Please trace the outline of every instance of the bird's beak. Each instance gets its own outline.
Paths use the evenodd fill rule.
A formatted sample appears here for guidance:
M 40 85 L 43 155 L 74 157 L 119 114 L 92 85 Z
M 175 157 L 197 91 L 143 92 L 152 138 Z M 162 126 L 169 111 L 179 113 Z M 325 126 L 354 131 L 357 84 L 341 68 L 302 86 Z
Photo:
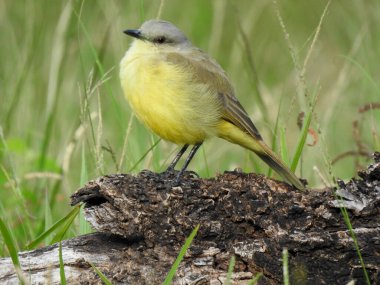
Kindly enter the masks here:
M 136 29 L 129 29 L 125 30 L 122 32 L 128 35 L 138 39 L 142 39 L 143 38 L 140 30 Z

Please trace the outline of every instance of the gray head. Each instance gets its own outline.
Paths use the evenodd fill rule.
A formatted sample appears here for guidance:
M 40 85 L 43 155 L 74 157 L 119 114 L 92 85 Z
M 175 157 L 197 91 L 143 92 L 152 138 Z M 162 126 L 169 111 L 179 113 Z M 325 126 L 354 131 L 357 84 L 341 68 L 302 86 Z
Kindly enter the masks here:
M 149 20 L 144 22 L 140 28 L 136 30 L 131 30 L 129 29 L 124 31 L 124 33 L 130 36 L 153 43 L 159 45 L 173 45 L 171 46 L 180 45 L 189 45 L 190 43 L 186 36 L 175 26 L 171 23 L 166 21 L 160 20 Z

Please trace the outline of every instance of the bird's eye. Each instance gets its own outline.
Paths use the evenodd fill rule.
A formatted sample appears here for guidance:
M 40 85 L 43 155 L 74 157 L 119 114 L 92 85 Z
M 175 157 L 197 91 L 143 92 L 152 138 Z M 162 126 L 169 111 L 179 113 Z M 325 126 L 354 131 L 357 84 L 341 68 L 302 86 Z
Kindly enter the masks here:
M 166 42 L 166 38 L 164 36 L 160 36 L 154 39 L 155 44 L 156 43 L 161 44 Z

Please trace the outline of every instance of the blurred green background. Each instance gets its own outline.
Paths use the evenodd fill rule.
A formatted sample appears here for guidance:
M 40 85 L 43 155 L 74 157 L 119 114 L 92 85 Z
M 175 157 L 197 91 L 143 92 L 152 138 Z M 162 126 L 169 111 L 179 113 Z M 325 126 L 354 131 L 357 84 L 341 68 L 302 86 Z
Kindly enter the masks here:
M 183 1 L 167 0 L 163 2 L 150 0 L 110 1 L 53 1 L 49 0 L 19 1 L 0 1 L 0 192 L 0 215 L 10 229 L 20 249 L 70 211 L 69 196 L 86 182 L 101 175 L 119 172 L 137 172 L 146 168 L 156 171 L 163 171 L 179 147 L 162 141 L 155 145 L 158 139 L 131 116 L 131 111 L 122 94 L 119 81 L 119 63 L 132 40 L 121 32 L 127 28 L 138 28 L 144 20 L 158 17 L 159 6 L 163 3 L 161 18 L 172 22 L 185 32 L 194 44 L 206 51 L 219 62 L 227 72 L 235 86 L 237 96 L 268 143 L 272 145 L 275 132 L 275 150 L 283 149 L 281 155 L 290 161 L 300 133 L 297 118 L 301 112 L 308 113 L 312 95 L 318 95 L 310 132 L 297 173 L 307 179 L 312 187 L 324 187 L 324 182 L 331 186 L 335 177 L 348 179 L 369 162 L 367 154 L 380 149 L 379 134 L 380 108 L 368 108 L 370 103 L 380 103 L 380 88 L 377 80 L 380 75 L 380 0 L 357 1 L 336 0 L 331 2 L 323 18 L 328 1 L 287 0 L 276 2 L 264 0 L 191 0 Z M 203 177 L 211 177 L 221 172 L 239 167 L 245 171 L 267 173 L 267 167 L 246 150 L 216 138 L 205 143 L 189 168 L 196 171 Z M 83 222 L 76 222 L 65 235 L 71 236 L 89 231 Z M 0 254 L 4 256 L 8 252 L 2 244 Z

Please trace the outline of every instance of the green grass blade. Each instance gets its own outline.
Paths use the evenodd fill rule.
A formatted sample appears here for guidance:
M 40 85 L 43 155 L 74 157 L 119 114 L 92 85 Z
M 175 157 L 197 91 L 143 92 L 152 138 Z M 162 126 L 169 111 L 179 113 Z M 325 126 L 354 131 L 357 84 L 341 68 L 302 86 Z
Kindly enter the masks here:
M 142 156 L 128 171 L 129 172 L 130 172 L 135 169 L 142 160 L 148 155 L 150 151 L 156 147 L 161 140 L 162 139 L 158 139 L 157 141 L 153 143 L 153 144 Z
M 90 262 L 89 262 L 91 266 L 103 282 L 107 285 L 112 285 L 112 282 L 98 269 L 95 265 Z
M 317 92 L 315 89 L 313 96 L 311 104 L 309 110 L 303 123 L 303 124 L 300 137 L 299 137 L 295 153 L 290 167 L 293 172 L 295 171 L 297 167 L 300 160 L 303 149 L 305 145 L 308 132 L 310 126 L 313 113 L 316 104 L 317 98 Z
M 53 41 L 52 52 L 53 55 L 50 64 L 50 66 L 46 107 L 47 120 L 44 129 L 44 136 L 40 151 L 40 155 L 38 163 L 38 168 L 40 171 L 44 170 L 48 155 L 48 151 L 53 133 L 59 100 L 60 94 L 59 89 L 61 82 L 60 78 L 61 68 L 65 61 L 64 60 L 65 54 L 67 50 L 66 47 L 65 36 L 68 29 L 73 18 L 71 16 L 72 4 L 69 0 L 63 9 L 58 21 L 55 32 L 55 36 Z
M 109 24 L 107 28 L 106 32 L 103 37 L 102 44 L 97 55 L 98 57 L 93 67 L 94 72 L 93 75 L 93 82 L 95 82 L 100 79 L 97 77 L 99 76 L 99 72 L 104 72 L 98 67 L 97 69 L 96 66 L 97 66 L 102 62 L 103 62 L 105 55 L 106 55 L 108 46 L 110 42 L 109 38 L 111 34 L 110 29 L 111 29 L 111 25 Z M 104 75 L 105 74 L 101 74 L 102 78 Z
M 279 121 L 281 109 L 282 103 L 282 99 L 281 99 L 277 113 L 276 120 L 273 133 L 272 142 L 272 148 L 273 152 L 276 152 L 277 146 L 277 144 L 276 144 L 279 127 Z M 268 169 L 267 177 L 271 177 L 273 170 L 270 166 Z
M 25 284 L 25 280 L 24 276 L 23 276 L 17 251 L 17 246 L 13 237 L 11 233 L 8 228 L 0 216 L 0 231 L 11 258 L 14 266 L 15 271 L 19 279 L 20 284 Z
M 185 255 L 187 250 L 190 246 L 199 229 L 200 225 L 198 224 L 186 240 L 184 245 L 182 247 L 175 261 L 170 270 L 163 283 L 163 285 L 167 285 L 171 284 L 172 280 L 173 279 L 178 268 L 180 263 Z
M 256 285 L 257 283 L 263 275 L 263 273 L 259 272 L 261 273 L 255 274 L 257 275 L 246 284 L 248 285 Z
M 0 124 L 0 161 L 2 162 L 0 165 L 0 169 L 2 173 L 2 176 L 5 176 L 6 180 L 10 182 L 11 181 L 12 188 L 14 191 L 19 197 L 23 203 L 27 201 L 23 195 L 18 182 L 19 180 L 15 174 L 14 163 L 11 158 L 10 153 L 7 142 L 5 138 L 2 126 Z M 9 170 L 7 170 L 7 168 L 3 166 L 3 162 L 5 165 L 9 165 Z
M 71 215 L 66 221 L 62 227 L 57 232 L 51 241 L 50 244 L 53 244 L 62 240 L 74 221 L 77 215 L 80 211 L 81 210 L 78 210 L 75 215 Z
M 160 152 L 160 150 L 156 148 L 152 148 L 152 154 L 151 152 L 152 158 L 151 162 L 154 171 L 159 171 L 161 168 L 161 164 L 162 160 L 161 158 L 162 152 Z M 153 134 L 152 133 L 150 137 L 151 145 L 155 145 L 155 135 Z
M 43 171 L 45 167 L 46 160 L 48 155 L 48 147 L 50 143 L 53 128 L 54 118 L 55 120 L 56 108 L 57 104 L 55 104 L 54 107 L 54 112 L 51 112 L 48 117 L 44 132 L 43 132 L 45 136 L 41 145 L 40 152 L 40 156 L 38 162 L 38 169 L 39 171 Z M 58 103 L 58 100 L 54 101 Z
M 380 87 L 377 83 L 377 82 L 371 74 L 365 69 L 363 65 L 354 59 L 348 56 L 342 55 L 344 58 L 353 64 L 360 70 L 361 74 L 363 74 L 365 79 L 370 83 L 375 90 L 377 92 L 374 94 L 379 94 L 380 92 Z
M 33 55 L 35 51 L 31 48 L 28 52 L 27 58 L 25 61 L 24 67 L 22 70 L 21 75 L 20 73 L 15 86 L 12 96 L 9 97 L 12 98 L 11 103 L 9 108 L 6 112 L 6 114 L 4 122 L 4 130 L 5 134 L 8 134 L 11 128 L 13 120 L 14 115 L 17 114 L 17 108 L 21 106 L 20 105 L 22 90 L 26 81 L 25 78 L 30 74 L 30 70 L 33 65 L 32 63 L 33 59 Z
M 225 283 L 225 285 L 231 285 L 232 283 L 232 274 L 234 269 L 235 263 L 235 256 L 232 256 L 230 260 L 228 268 L 227 277 Z
M 40 235 L 34 240 L 27 245 L 27 249 L 29 249 L 29 250 L 34 248 L 40 243 L 50 234 L 62 226 L 66 224 L 66 223 L 71 217 L 75 217 L 79 212 L 80 208 L 80 205 L 79 205 L 75 207 L 67 214 L 67 215 L 52 225 L 52 227 L 51 227 Z
M 288 165 L 289 160 L 288 151 L 286 140 L 286 135 L 285 128 L 281 128 L 280 133 L 280 151 L 282 160 Z
M 20 263 L 18 257 L 17 250 L 17 246 L 13 238 L 12 239 L 12 235 L 8 228 L 0 216 L 0 231 L 2 235 L 4 241 L 9 253 L 13 263 L 15 267 L 20 268 Z
M 351 237 L 354 243 L 355 248 L 361 265 L 366 282 L 369 285 L 371 285 L 371 282 L 369 278 L 368 273 L 366 269 L 365 265 L 358 243 L 354 230 L 353 230 L 347 210 L 342 204 L 340 208 L 340 209 L 342 213 L 343 217 L 349 231 Z M 340 197 L 336 197 L 340 200 L 338 201 L 342 201 L 342 198 Z
M 62 180 L 58 180 L 50 190 L 49 188 L 49 195 L 50 193 L 49 202 L 50 209 L 54 209 L 55 207 L 55 205 L 58 199 L 56 199 L 57 195 L 58 195 L 61 188 Z M 38 233 L 45 231 L 46 229 L 45 217 L 44 216 L 41 220 L 37 230 L 34 231 Z M 62 175 L 62 172 L 61 173 Z
M 106 74 L 103 64 L 102 64 L 100 56 L 97 51 L 92 40 L 92 37 L 86 27 L 84 22 L 82 20 L 80 12 L 78 12 L 74 10 L 74 12 L 77 18 L 79 26 L 83 33 L 84 37 L 89 45 L 90 51 L 94 59 L 95 63 L 98 68 L 98 70 L 100 73 L 101 78 L 104 78 Z M 121 123 L 123 119 L 122 111 L 120 107 L 120 104 L 118 104 L 111 87 L 108 81 L 106 81 L 104 85 L 108 94 L 109 94 L 113 104 L 113 109 L 119 119 L 115 122 L 121 127 Z M 102 54 L 105 50 L 106 46 L 104 46 L 100 52 Z
M 260 82 L 257 71 L 254 59 L 252 53 L 252 47 L 251 42 L 248 36 L 245 32 L 243 28 L 242 22 L 237 20 L 240 35 L 241 35 L 243 46 L 244 52 L 245 50 L 246 60 L 243 62 L 246 62 L 249 70 L 251 74 L 250 78 L 249 83 L 251 83 L 252 88 L 255 99 L 263 116 L 265 122 L 269 122 L 269 117 L 268 108 L 263 99 L 262 93 L 260 91 Z
M 202 153 L 204 164 L 203 163 L 206 174 L 206 177 L 210 177 L 211 176 L 210 174 L 210 170 L 209 165 L 207 159 L 206 150 L 205 152 L 205 147 L 203 146 L 200 148 L 202 149 Z
M 49 201 L 49 192 L 46 188 L 45 193 L 45 205 L 44 222 L 44 231 L 45 231 L 51 227 L 52 223 L 52 215 L 50 206 Z M 45 244 L 49 244 L 50 242 L 49 236 L 48 235 L 45 239 Z
M 289 285 L 290 283 L 289 278 L 289 274 L 288 257 L 288 252 L 287 248 L 284 248 L 282 252 L 283 271 L 283 281 L 284 285 Z
M 60 272 L 60 281 L 61 285 L 65 285 L 67 284 L 66 279 L 64 268 L 64 263 L 62 253 L 62 246 L 60 241 L 59 246 L 59 256 Z
M 55 202 L 56 203 L 58 199 L 57 200 L 57 195 L 58 195 L 61 188 L 62 180 L 63 179 L 59 180 L 49 189 L 50 193 L 50 194 L 49 204 L 51 208 L 52 210 L 55 206 Z M 62 170 L 60 174 L 64 173 L 62 172 Z

